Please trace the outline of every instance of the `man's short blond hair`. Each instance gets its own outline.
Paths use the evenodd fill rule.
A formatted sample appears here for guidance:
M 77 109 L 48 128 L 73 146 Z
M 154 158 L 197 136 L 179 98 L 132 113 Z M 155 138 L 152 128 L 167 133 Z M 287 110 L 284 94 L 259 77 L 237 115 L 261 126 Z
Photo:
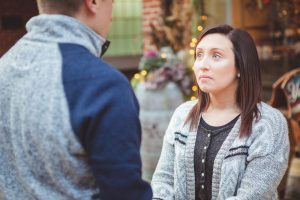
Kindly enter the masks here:
M 40 13 L 55 13 L 68 15 L 72 16 L 73 15 L 78 11 L 84 0 L 37 0 L 39 8 Z

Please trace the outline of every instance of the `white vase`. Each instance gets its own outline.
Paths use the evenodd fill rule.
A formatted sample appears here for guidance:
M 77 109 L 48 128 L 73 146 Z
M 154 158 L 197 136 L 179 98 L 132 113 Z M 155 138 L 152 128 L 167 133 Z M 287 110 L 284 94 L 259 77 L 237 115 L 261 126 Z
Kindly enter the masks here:
M 166 86 L 160 89 L 151 90 L 147 89 L 143 83 L 138 84 L 135 90 L 136 95 L 138 100 L 140 104 L 140 117 L 142 129 L 142 135 L 141 154 L 143 166 L 142 170 L 143 174 L 143 179 L 150 182 L 152 178 L 153 173 L 156 167 L 160 154 L 164 135 L 172 115 L 174 111 L 184 100 L 183 96 L 180 90 L 177 85 L 173 82 L 169 82 Z

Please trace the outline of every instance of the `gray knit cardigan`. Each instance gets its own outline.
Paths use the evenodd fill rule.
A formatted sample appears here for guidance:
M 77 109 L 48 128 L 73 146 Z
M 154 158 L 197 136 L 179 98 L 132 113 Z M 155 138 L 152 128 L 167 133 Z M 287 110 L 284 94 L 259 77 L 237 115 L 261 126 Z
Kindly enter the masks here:
M 251 136 L 240 138 L 239 133 L 241 119 L 239 118 L 221 147 L 215 159 L 214 164 L 212 182 L 212 200 L 277 200 L 277 188 L 286 170 L 288 165 L 289 143 L 287 122 L 283 115 L 277 110 L 264 103 L 259 103 L 258 107 L 261 113 L 261 119 L 257 122 L 253 122 Z M 188 113 L 197 101 L 189 101 L 178 107 L 174 113 L 164 137 L 163 147 L 159 161 L 152 180 L 153 199 L 172 200 L 195 200 L 194 149 L 197 131 L 189 131 L 189 124 L 183 126 L 184 121 Z

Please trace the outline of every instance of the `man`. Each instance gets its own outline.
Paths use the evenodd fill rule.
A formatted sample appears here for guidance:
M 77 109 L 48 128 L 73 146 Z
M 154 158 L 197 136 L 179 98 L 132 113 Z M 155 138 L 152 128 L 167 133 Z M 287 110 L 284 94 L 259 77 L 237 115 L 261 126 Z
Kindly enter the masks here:
M 138 103 L 131 89 L 127 79 L 119 72 L 99 58 L 104 52 L 107 43 L 104 39 L 107 35 L 112 16 L 112 0 L 38 0 L 40 15 L 32 18 L 26 25 L 28 33 L 15 44 L 0 60 L 0 153 L 0 199 L 25 200 L 39 199 L 44 200 L 59 200 L 72 199 L 85 200 L 89 199 L 114 200 L 147 200 L 153 198 L 150 185 L 141 180 L 141 163 L 139 151 L 141 138 L 141 131 L 138 116 Z

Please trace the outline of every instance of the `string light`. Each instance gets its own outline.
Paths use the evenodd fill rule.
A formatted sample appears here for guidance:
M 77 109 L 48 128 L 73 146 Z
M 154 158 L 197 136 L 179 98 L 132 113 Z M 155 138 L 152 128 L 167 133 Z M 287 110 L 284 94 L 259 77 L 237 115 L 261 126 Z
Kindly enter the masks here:
M 195 84 L 192 88 L 193 93 L 194 92 L 198 91 L 198 88 Z
M 146 76 L 147 75 L 147 71 L 145 70 L 143 70 L 139 73 L 143 76 Z
M 202 32 L 204 30 L 204 26 L 205 22 L 208 18 L 208 16 L 206 15 L 201 15 L 200 18 L 201 21 L 202 19 L 202 23 L 201 23 L 197 26 L 197 30 L 200 32 Z M 194 49 L 197 44 L 198 40 L 196 38 L 192 38 L 191 42 L 190 43 L 190 47 L 193 48 L 189 50 L 189 53 L 192 55 L 196 54 Z M 191 89 L 193 91 L 194 95 L 197 95 L 195 94 L 198 90 L 198 89 L 197 85 L 193 85 Z M 196 97 L 196 96 L 193 96 L 189 99 L 194 100 L 198 99 Z M 192 66 L 193 71 L 194 70 L 194 66 Z
M 190 52 L 189 53 L 192 55 L 196 54 L 194 53 L 196 52 L 192 49 L 188 51 Z
M 167 54 L 166 53 L 162 53 L 161 56 L 164 60 L 165 59 L 167 58 Z
M 197 28 L 199 32 L 203 31 L 203 27 L 202 26 L 198 26 L 198 28 Z
M 140 74 L 135 74 L 134 77 L 136 79 L 140 79 L 141 78 Z
M 206 21 L 208 17 L 209 16 L 203 15 L 200 17 L 201 20 Z

